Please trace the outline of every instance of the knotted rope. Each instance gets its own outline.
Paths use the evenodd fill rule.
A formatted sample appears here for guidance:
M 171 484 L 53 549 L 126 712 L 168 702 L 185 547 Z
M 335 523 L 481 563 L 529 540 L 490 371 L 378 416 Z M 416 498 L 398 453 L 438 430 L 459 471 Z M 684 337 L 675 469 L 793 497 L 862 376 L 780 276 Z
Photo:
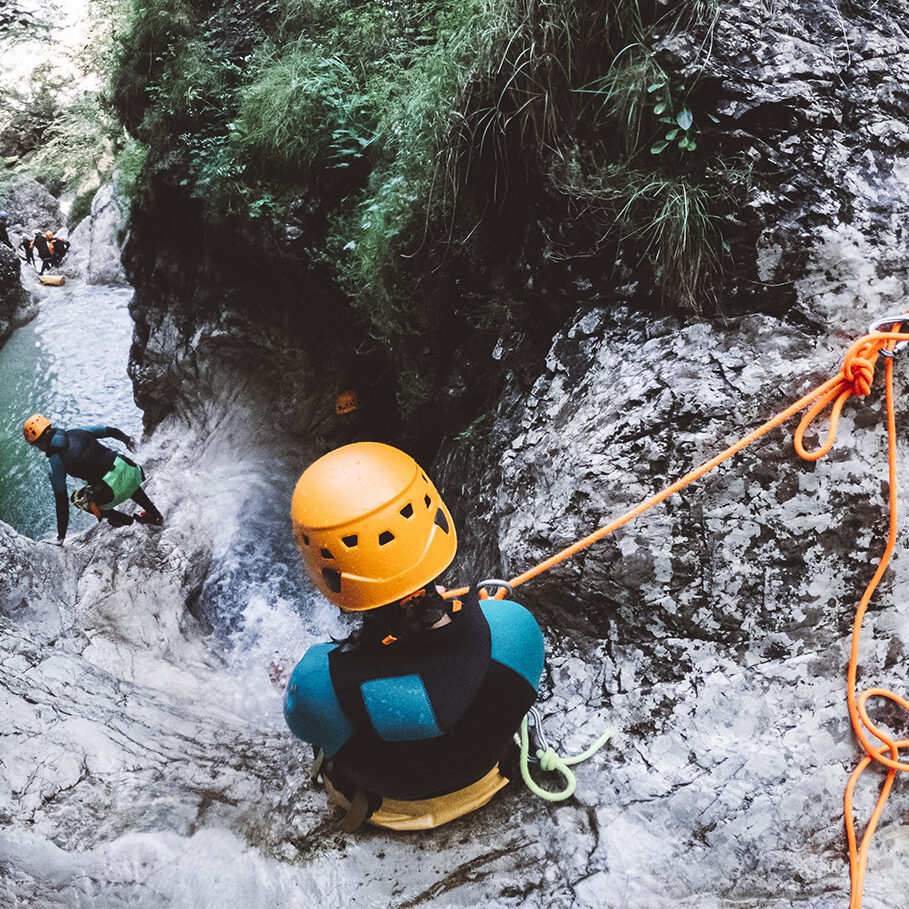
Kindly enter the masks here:
M 520 728 L 520 769 L 523 780 L 530 790 L 545 800 L 554 802 L 567 799 L 574 793 L 576 786 L 576 778 L 570 767 L 586 760 L 593 756 L 613 735 L 612 730 L 605 730 L 589 748 L 579 755 L 563 758 L 551 747 L 536 750 L 535 755 L 539 762 L 541 770 L 548 772 L 558 771 L 563 777 L 565 785 L 561 791 L 551 791 L 538 786 L 531 776 L 529 769 L 529 740 L 527 715 L 525 715 Z

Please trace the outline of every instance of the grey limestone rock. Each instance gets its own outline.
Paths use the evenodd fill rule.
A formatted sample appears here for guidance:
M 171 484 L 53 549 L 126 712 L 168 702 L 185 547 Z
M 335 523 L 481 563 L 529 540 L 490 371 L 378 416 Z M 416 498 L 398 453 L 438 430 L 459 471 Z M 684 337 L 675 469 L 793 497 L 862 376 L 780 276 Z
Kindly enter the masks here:
M 18 238 L 21 233 L 32 236 L 38 231 L 52 230 L 56 232 L 63 224 L 63 218 L 58 200 L 41 184 L 33 181 L 25 181 L 16 185 L 3 196 L 2 207 L 10 213 L 10 236 Z
M 306 591 L 289 541 L 286 508 L 295 475 L 320 450 L 318 401 L 339 372 L 320 362 L 317 337 L 305 343 L 227 311 L 202 315 L 145 302 L 131 366 L 137 389 L 156 411 L 156 458 L 168 523 L 158 537 L 100 527 L 60 552 L 0 530 L 0 673 L 5 689 L 0 757 L 0 896 L 38 905 L 225 905 L 504 906 L 627 909 L 831 909 L 848 904 L 849 881 L 842 821 L 842 788 L 859 757 L 845 706 L 845 670 L 855 606 L 887 537 L 886 467 L 881 368 L 871 396 L 848 403 L 835 449 L 823 460 L 803 464 L 791 450 L 792 423 L 775 431 L 678 495 L 515 593 L 544 625 L 548 653 L 541 704 L 550 737 L 563 753 L 578 753 L 607 725 L 617 730 L 611 743 L 581 767 L 574 798 L 551 806 L 515 785 L 477 814 L 420 836 L 338 835 L 305 773 L 306 750 L 287 736 L 261 664 L 241 672 L 242 654 L 280 646 L 291 659 L 335 627 L 326 604 Z M 719 7 L 704 79 L 721 88 L 717 110 L 744 147 L 779 169 L 757 183 L 751 202 L 760 228 L 756 276 L 787 303 L 695 325 L 614 305 L 607 290 L 559 331 L 533 383 L 512 375 L 494 413 L 474 435 L 446 442 L 430 472 L 455 512 L 461 551 L 446 583 L 515 575 L 611 519 L 727 446 L 838 370 L 846 347 L 877 317 L 905 310 L 909 265 L 903 221 L 909 206 L 905 89 L 909 54 L 903 5 L 750 0 Z M 867 615 L 861 654 L 862 684 L 903 689 L 909 626 L 906 531 L 900 528 L 895 556 Z M 864 909 L 901 905 L 909 889 L 906 781 L 898 779 L 871 848 Z M 899 476 L 909 469 L 905 431 L 909 368 L 898 355 L 895 361 Z M 295 452 L 261 447 L 275 424 L 299 428 Z M 859 822 L 867 818 L 883 775 L 870 771 L 857 796 Z M 663 50 L 684 64 L 694 45 L 672 38 Z M 271 538 L 267 569 L 251 567 L 249 553 Z M 221 616 L 231 633 L 206 633 Z M 906 719 L 882 712 L 895 731 Z
M 92 201 L 91 214 L 76 226 L 69 238 L 73 245 L 61 271 L 68 276 L 83 278 L 88 284 L 123 285 L 127 283 L 121 260 L 121 251 L 125 237 L 128 218 L 128 207 L 117 194 L 114 183 L 106 183 L 99 188 Z
M 25 291 L 20 281 L 20 262 L 15 251 L 0 243 L 0 346 L 13 330 L 33 317 L 36 312 L 30 296 Z

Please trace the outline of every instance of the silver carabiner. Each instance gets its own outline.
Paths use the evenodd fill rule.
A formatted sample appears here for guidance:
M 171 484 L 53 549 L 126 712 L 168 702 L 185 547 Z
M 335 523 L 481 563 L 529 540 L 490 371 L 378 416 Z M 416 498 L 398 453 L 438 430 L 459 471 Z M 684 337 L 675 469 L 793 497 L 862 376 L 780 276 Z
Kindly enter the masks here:
M 878 319 L 871 323 L 868 332 L 872 333 L 876 331 L 880 331 L 887 325 L 892 331 L 894 326 L 901 327 L 903 322 L 909 322 L 909 313 L 903 313 L 895 316 L 886 316 Z M 892 357 L 895 352 L 903 350 L 909 345 L 909 341 L 900 341 L 895 344 L 893 351 L 881 350 L 879 353 L 885 356 Z
M 503 588 L 506 590 L 508 598 L 513 595 L 513 587 L 509 582 L 502 579 L 492 578 L 477 583 L 476 587 L 477 591 L 489 587 L 494 587 L 493 593 L 489 596 L 494 596 L 498 589 Z
M 536 754 L 538 750 L 545 752 L 549 750 L 549 744 L 544 732 L 542 722 L 542 718 L 537 708 L 533 705 L 527 713 L 528 721 L 528 735 L 532 740 L 532 745 L 536 747 L 530 747 L 530 760 L 538 761 Z

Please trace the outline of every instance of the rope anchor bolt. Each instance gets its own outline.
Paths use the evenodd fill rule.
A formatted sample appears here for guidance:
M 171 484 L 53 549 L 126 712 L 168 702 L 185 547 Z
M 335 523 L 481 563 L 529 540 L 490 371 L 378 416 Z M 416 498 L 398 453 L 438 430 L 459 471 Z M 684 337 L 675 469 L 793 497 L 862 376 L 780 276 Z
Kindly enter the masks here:
M 893 316 L 888 316 L 880 318 L 870 324 L 868 334 L 881 331 L 885 328 L 889 328 L 890 331 L 900 331 L 902 323 L 907 320 L 905 313 Z M 900 341 L 895 344 L 892 350 L 883 348 L 878 351 L 880 355 L 890 358 L 898 351 L 902 351 L 909 345 L 909 341 Z

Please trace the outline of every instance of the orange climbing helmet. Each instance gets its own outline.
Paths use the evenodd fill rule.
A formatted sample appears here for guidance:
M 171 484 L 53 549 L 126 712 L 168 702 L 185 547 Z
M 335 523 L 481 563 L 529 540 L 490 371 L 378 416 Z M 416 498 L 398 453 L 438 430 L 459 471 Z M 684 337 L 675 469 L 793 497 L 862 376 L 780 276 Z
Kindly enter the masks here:
M 47 428 L 51 426 L 51 420 L 40 414 L 35 414 L 26 420 L 23 427 L 23 432 L 25 439 L 30 445 L 34 445 Z
M 354 390 L 347 390 L 337 396 L 335 404 L 335 410 L 336 414 L 341 415 L 354 412 L 359 409 L 358 393 Z
M 50 239 L 54 237 L 54 232 L 50 230 L 46 230 L 44 234 L 45 238 Z
M 412 457 L 393 447 L 377 442 L 357 442 L 331 451 L 312 464 L 301 476 L 294 491 L 291 510 L 294 532 L 306 569 L 317 588 L 331 601 L 346 611 L 367 611 L 403 598 L 435 579 L 453 560 L 457 547 L 456 532 L 449 512 L 432 482 Z

